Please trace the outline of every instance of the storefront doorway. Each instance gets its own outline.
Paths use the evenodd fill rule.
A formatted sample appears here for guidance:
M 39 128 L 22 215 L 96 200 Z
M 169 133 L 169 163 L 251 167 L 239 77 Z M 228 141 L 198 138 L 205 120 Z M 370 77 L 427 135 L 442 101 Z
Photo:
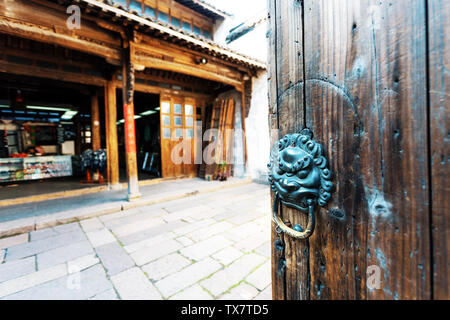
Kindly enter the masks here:
M 99 185 L 81 183 L 86 178 L 81 166 L 81 154 L 87 149 L 92 148 L 93 140 L 91 114 L 92 92 L 96 92 L 94 87 L 52 80 L 7 74 L 0 74 L 0 200 L 26 197 L 43 194 L 94 187 Z M 104 148 L 105 135 L 104 126 L 100 126 L 100 147 Z M 104 118 L 104 111 L 100 107 L 99 114 L 100 119 Z M 96 99 L 102 100 L 103 96 Z
M 159 115 L 160 109 L 160 95 L 140 92 L 135 92 L 134 98 L 136 141 L 137 162 L 138 170 L 138 177 L 139 181 L 149 180 L 162 177 L 161 164 L 160 124 L 160 119 Z M 119 154 L 120 182 L 127 182 L 126 169 L 126 161 L 124 131 L 124 119 L 123 115 L 121 90 L 117 90 L 118 106 L 117 119 Z

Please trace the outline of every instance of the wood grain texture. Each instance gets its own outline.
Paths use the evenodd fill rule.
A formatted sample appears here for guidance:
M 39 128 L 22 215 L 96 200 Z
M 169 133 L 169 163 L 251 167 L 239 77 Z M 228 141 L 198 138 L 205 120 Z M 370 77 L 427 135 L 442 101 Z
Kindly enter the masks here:
M 391 3 L 370 1 L 306 1 L 305 16 L 306 78 L 307 121 L 319 140 L 323 142 L 336 177 L 337 190 L 327 210 L 322 210 L 318 218 L 316 231 L 311 241 L 311 258 L 312 298 L 333 299 L 417 299 L 430 297 L 429 228 L 426 110 L 426 58 L 425 7 L 423 1 L 396 1 Z M 380 288 L 367 289 L 366 270 L 371 265 L 379 266 L 381 273 Z
M 91 120 L 92 142 L 92 150 L 96 151 L 97 150 L 101 148 L 101 142 L 100 121 L 100 116 L 98 98 L 98 92 L 96 91 L 92 94 L 91 99 Z
M 270 41 L 276 52 L 269 52 L 271 66 L 269 72 L 269 85 L 271 106 L 270 115 L 271 129 L 278 129 L 271 132 L 271 145 L 285 134 L 299 132 L 304 126 L 303 87 L 303 61 L 302 48 L 303 44 L 302 25 L 302 7 L 300 1 L 269 1 L 270 15 Z M 309 240 L 294 240 L 288 236 L 282 235 L 284 246 L 283 251 L 272 248 L 273 284 L 273 299 L 309 299 Z M 306 215 L 300 214 L 295 210 L 282 206 L 279 210 L 283 221 L 288 222 L 293 227 L 296 223 L 306 227 Z M 275 230 L 271 231 L 276 240 Z
M 448 4 L 437 0 L 427 2 L 420 0 L 407 1 L 339 0 L 269 1 L 269 121 L 271 129 L 280 128 L 280 136 L 298 131 L 304 121 L 323 145 L 335 176 L 336 191 L 327 207 L 317 212 L 316 230 L 307 243 L 285 239 L 286 249 L 283 256 L 273 247 L 273 296 L 277 299 L 424 299 L 435 298 L 448 298 L 448 235 L 445 214 L 448 204 L 446 182 L 448 151 L 444 144 L 448 134 L 445 84 L 448 80 L 448 50 L 443 43 L 448 40 Z M 283 218 L 295 224 L 301 214 L 283 209 Z M 379 289 L 373 281 L 375 274 L 366 272 L 374 267 L 381 271 Z M 286 269 L 280 274 L 279 262 L 286 258 Z M 272 145 L 278 136 L 272 132 L 271 139 Z
M 450 247 L 449 212 L 450 208 L 449 201 L 450 188 L 448 183 L 449 171 L 449 118 L 450 58 L 450 2 L 443 0 L 428 0 L 428 45 L 429 69 L 428 73 L 429 79 L 429 106 L 431 177 L 432 195 L 431 199 L 432 209 L 432 237 L 433 249 L 432 256 L 433 266 L 433 298 L 438 299 L 449 299 L 450 292 L 450 286 L 448 278 L 448 271 L 450 267 L 449 253 Z
M 82 22 L 83 27 L 80 29 L 68 30 L 66 23 L 67 18 L 66 7 L 55 8 L 50 5 L 46 6 L 29 1 L 19 0 L 12 1 L 4 0 L 0 0 L 0 31 L 4 33 L 48 43 L 54 44 L 115 60 L 120 59 L 120 39 L 111 32 L 99 29 L 94 22 L 84 19 Z
M 108 159 L 108 167 L 109 181 L 111 185 L 119 185 L 119 164 L 118 147 L 117 122 L 117 107 L 116 88 L 113 81 L 108 81 L 105 87 L 105 104 L 106 110 L 105 114 L 106 126 L 107 151 Z

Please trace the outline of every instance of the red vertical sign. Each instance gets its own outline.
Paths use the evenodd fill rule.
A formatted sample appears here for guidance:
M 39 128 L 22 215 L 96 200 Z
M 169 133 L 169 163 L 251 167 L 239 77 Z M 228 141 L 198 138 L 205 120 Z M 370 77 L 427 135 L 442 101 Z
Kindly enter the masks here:
M 126 146 L 126 152 L 129 154 L 134 153 L 135 155 L 136 151 L 136 143 L 135 132 L 134 111 L 134 104 L 132 103 L 130 104 L 125 104 L 124 106 L 125 132 L 126 142 L 125 140 Z

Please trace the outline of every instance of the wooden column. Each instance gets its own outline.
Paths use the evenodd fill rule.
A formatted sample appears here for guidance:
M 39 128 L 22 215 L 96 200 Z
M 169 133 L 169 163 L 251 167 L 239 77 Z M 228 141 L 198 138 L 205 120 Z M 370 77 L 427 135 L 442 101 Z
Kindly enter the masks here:
M 242 85 L 241 98 L 241 113 L 242 123 L 243 139 L 244 159 L 244 171 L 247 172 L 247 163 L 248 165 L 247 158 L 247 153 L 246 134 L 245 124 L 246 112 L 246 96 L 245 85 Z
M 127 168 L 128 190 L 128 200 L 131 201 L 140 197 L 138 180 L 136 149 L 135 124 L 134 115 L 134 104 L 133 100 L 134 96 L 134 87 L 135 81 L 134 67 L 132 61 L 133 54 L 131 45 L 129 42 L 124 49 L 123 52 L 122 75 L 123 109 L 125 124 L 125 131 L 126 158 Z
M 105 127 L 108 162 L 108 179 L 110 184 L 113 188 L 119 186 L 119 168 L 118 155 L 117 122 L 116 92 L 116 88 L 114 84 L 114 80 L 110 80 L 112 81 L 108 81 L 105 87 L 105 119 L 106 125 Z
M 92 150 L 95 151 L 101 148 L 101 144 L 100 123 L 100 118 L 98 100 L 98 93 L 96 90 L 95 92 L 91 97 L 91 118 L 92 146 Z

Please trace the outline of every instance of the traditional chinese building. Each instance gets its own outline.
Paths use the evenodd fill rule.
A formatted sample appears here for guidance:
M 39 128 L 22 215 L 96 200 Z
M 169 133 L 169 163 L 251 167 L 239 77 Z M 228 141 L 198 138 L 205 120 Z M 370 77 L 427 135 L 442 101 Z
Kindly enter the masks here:
M 83 168 L 81 155 L 87 150 L 106 149 L 105 181 L 113 187 L 124 181 L 128 182 L 129 198 L 139 197 L 139 181 L 145 179 L 201 176 L 210 180 L 221 168 L 232 174 L 238 168 L 230 163 L 241 163 L 240 172 L 244 171 L 248 155 L 245 136 L 245 121 L 251 104 L 252 78 L 265 68 L 265 63 L 230 50 L 214 41 L 216 31 L 230 15 L 200 0 L 18 0 L 14 1 L 0 0 L 0 152 L 0 182 L 5 183 L 74 175 Z M 206 130 L 211 128 L 223 133 L 235 128 L 230 138 L 225 134 L 217 141 L 221 148 L 220 160 L 211 165 L 204 162 L 202 155 L 205 144 L 218 138 L 210 134 L 202 144 Z M 100 178 L 94 172 L 90 172 L 92 181 Z M 173 161 L 179 158 L 190 161 Z

